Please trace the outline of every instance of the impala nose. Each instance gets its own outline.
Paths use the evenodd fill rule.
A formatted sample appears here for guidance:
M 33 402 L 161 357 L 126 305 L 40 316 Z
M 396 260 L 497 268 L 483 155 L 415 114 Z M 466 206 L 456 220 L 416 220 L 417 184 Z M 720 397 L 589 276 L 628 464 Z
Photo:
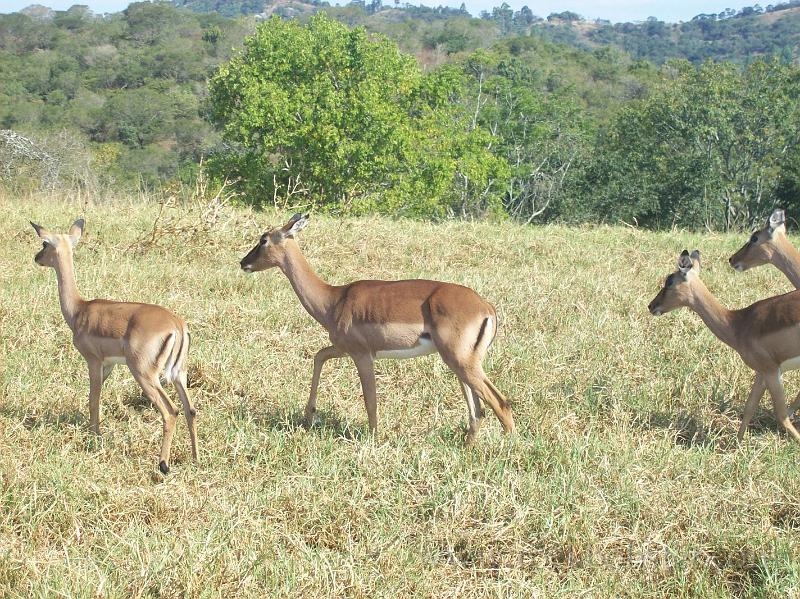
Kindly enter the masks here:
M 655 316 L 660 316 L 662 313 L 661 308 L 657 306 L 655 300 L 648 305 L 648 309 L 651 314 Z
M 246 263 L 244 257 L 240 262 L 240 266 L 242 270 L 249 273 L 252 272 L 252 266 L 248 263 Z

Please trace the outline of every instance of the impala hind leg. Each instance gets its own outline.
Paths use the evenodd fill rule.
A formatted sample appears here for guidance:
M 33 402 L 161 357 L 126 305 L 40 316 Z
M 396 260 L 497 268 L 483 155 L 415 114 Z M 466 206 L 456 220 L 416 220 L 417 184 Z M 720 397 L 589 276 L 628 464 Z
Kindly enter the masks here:
M 475 441 L 483 419 L 483 411 L 477 394 L 463 381 L 459 380 L 462 391 L 467 404 L 469 422 L 464 445 L 471 446 Z
M 766 384 L 762 375 L 757 374 L 755 378 L 754 383 L 747 401 L 744 408 L 741 422 L 737 436 L 737 440 L 741 441 L 761 398 L 762 398 L 766 389 Z
M 175 429 L 178 411 L 172 403 L 161 386 L 158 374 L 147 375 L 137 370 L 132 369 L 132 374 L 141 387 L 145 395 L 159 411 L 162 417 L 163 425 L 163 432 L 159 463 L 159 469 L 164 474 L 169 473 L 169 463 L 171 444 Z
M 479 365 L 456 373 L 460 379 L 466 383 L 491 408 L 501 423 L 506 433 L 510 433 L 515 430 L 515 426 L 513 417 L 510 406 L 505 398 L 488 378 Z
M 374 361 L 371 355 L 367 354 L 365 355 L 353 356 L 358 372 L 361 383 L 364 400 L 368 418 L 370 431 L 373 435 L 377 435 L 377 409 L 376 386 L 374 368 Z
M 183 407 L 184 413 L 189 431 L 192 457 L 195 462 L 198 460 L 198 454 L 195 417 L 197 413 L 195 408 L 190 399 L 188 392 L 187 372 L 182 371 L 173 383 L 178 394 Z
M 333 358 L 338 358 L 344 356 L 344 352 L 337 349 L 333 346 L 329 346 L 318 351 L 315 356 L 309 399 L 305 408 L 304 415 L 304 424 L 308 429 L 312 426 L 315 413 L 316 413 L 316 405 L 319 382 L 320 382 L 321 372 L 325 362 Z
M 780 373 L 773 373 L 765 376 L 765 380 L 773 400 L 774 412 L 776 418 L 798 443 L 800 440 L 800 434 L 792 423 L 788 415 L 788 411 L 785 398 L 785 391 L 781 380 Z

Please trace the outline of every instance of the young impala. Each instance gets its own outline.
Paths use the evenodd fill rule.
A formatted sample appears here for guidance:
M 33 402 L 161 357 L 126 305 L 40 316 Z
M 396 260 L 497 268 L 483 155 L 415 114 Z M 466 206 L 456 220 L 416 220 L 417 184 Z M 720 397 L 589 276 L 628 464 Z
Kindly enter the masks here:
M 38 265 L 55 268 L 61 309 L 65 320 L 73 333 L 73 344 L 88 363 L 90 385 L 89 398 L 90 429 L 99 436 L 100 393 L 102 385 L 116 364 L 126 364 L 145 394 L 160 412 L 163 420 L 163 434 L 159 466 L 162 473 L 168 473 L 171 441 L 174 433 L 178 410 L 166 394 L 159 380 L 161 374 L 174 385 L 182 403 L 188 425 L 193 459 L 197 459 L 195 418 L 196 412 L 189 398 L 187 388 L 187 360 L 190 338 L 185 322 L 166 309 L 156 305 L 111 301 L 99 299 L 85 301 L 79 296 L 73 271 L 73 249 L 81 237 L 84 226 L 83 218 L 75 221 L 66 235 L 51 233 L 37 224 L 31 223 L 44 245 L 34 258 Z
M 662 289 L 649 305 L 650 312 L 657 316 L 684 306 L 697 313 L 715 336 L 738 352 L 742 359 L 757 375 L 745 406 L 738 436 L 740 441 L 766 388 L 770 390 L 776 418 L 799 443 L 800 435 L 790 420 L 782 380 L 782 372 L 800 367 L 800 290 L 762 300 L 740 310 L 726 310 L 709 291 L 700 279 L 700 255 L 696 249 L 691 255 L 685 249 L 678 261 L 678 270 L 667 277 Z
M 306 424 L 311 425 L 316 409 L 317 392 L 322 367 L 327 360 L 347 355 L 353 359 L 359 374 L 371 432 L 377 431 L 377 413 L 374 364 L 376 358 L 410 358 L 437 352 L 458 377 L 468 407 L 469 423 L 466 438 L 467 446 L 474 442 L 483 417 L 479 397 L 490 406 L 508 433 L 515 429 L 510 405 L 482 370 L 482 361 L 496 333 L 497 317 L 494 308 L 471 289 L 455 284 L 425 280 L 386 281 L 366 280 L 339 286 L 329 285 L 318 277 L 306 260 L 294 238 L 307 224 L 308 215 L 295 214 L 283 227 L 269 230 L 240 262 L 241 268 L 248 273 L 278 267 L 287 276 L 302 305 L 328 332 L 331 345 L 320 350 L 315 357 L 309 400 L 305 409 Z
M 734 269 L 740 272 L 769 263 L 780 269 L 796 289 L 800 288 L 800 252 L 789 241 L 786 235 L 785 214 L 783 210 L 777 208 L 768 219 L 765 227 L 754 232 L 748 241 L 735 253 L 730 257 L 729 262 Z

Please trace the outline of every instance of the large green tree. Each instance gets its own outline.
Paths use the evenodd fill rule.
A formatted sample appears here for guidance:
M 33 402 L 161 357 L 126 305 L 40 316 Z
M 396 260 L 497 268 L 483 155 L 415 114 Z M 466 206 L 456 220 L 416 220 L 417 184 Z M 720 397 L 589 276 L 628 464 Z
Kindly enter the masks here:
M 258 203 L 300 192 L 302 200 L 353 211 L 377 210 L 401 214 L 434 215 L 467 208 L 469 212 L 484 211 L 498 205 L 492 198 L 464 198 L 453 190 L 455 181 L 465 178 L 472 183 L 467 193 L 500 196 L 498 181 L 504 177 L 504 164 L 490 153 L 481 131 L 472 131 L 449 100 L 458 93 L 460 81 L 448 70 L 424 77 L 413 58 L 400 52 L 395 44 L 381 37 L 372 37 L 362 28 L 351 29 L 320 14 L 305 24 L 273 18 L 259 26 L 255 35 L 248 39 L 242 52 L 219 70 L 210 83 L 211 116 L 220 125 L 230 151 L 216 157 L 211 166 L 229 176 L 238 176 L 247 195 Z
M 728 228 L 749 226 L 762 218 L 774 203 L 782 171 L 786 168 L 787 150 L 796 144 L 798 136 L 797 69 L 774 61 L 757 61 L 743 69 L 731 63 L 705 63 L 698 68 L 682 60 L 664 67 L 663 81 L 647 99 L 630 103 L 622 110 L 595 151 L 596 162 L 585 192 L 594 191 L 596 215 L 606 219 L 637 221 L 650 226 L 699 225 Z

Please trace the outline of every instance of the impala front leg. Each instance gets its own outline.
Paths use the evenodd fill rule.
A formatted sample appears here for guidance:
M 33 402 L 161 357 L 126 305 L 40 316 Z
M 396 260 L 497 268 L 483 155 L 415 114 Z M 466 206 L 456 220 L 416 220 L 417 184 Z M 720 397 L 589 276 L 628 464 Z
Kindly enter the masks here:
M 89 379 L 90 383 L 89 396 L 89 404 L 90 430 L 96 435 L 100 435 L 99 424 L 100 402 L 101 389 L 104 379 L 102 362 L 95 360 L 87 361 L 89 369 Z
M 317 392 L 323 366 L 327 360 L 334 358 L 342 357 L 344 353 L 333 346 L 329 346 L 318 351 L 314 358 L 314 365 L 309 399 L 306 406 L 304 416 L 304 424 L 308 429 L 312 426 L 316 408 Z
M 377 432 L 377 408 L 376 387 L 374 369 L 374 360 L 372 355 L 367 354 L 357 356 L 353 356 L 358 372 L 362 388 L 369 424 L 370 431 L 374 436 Z
M 741 441 L 751 420 L 756 408 L 766 389 L 766 385 L 763 375 L 757 374 L 749 396 L 744 408 L 741 422 L 737 436 L 737 440 Z

